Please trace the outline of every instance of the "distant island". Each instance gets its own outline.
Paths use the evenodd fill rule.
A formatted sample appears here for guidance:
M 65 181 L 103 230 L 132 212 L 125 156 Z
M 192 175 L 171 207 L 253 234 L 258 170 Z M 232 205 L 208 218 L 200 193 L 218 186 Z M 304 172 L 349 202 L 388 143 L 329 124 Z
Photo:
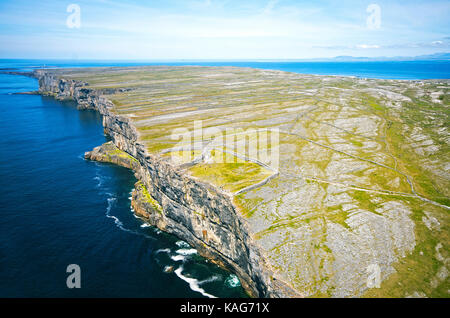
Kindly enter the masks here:
M 441 61 L 450 61 L 450 53 L 434 53 L 436 54 L 422 55 L 410 57 L 405 56 L 385 57 L 365 57 L 343 56 L 337 56 L 333 58 L 327 59 L 311 59 L 308 61 L 315 61 L 313 60 L 322 61 L 328 60 L 331 61 L 344 61 L 348 62 L 357 61 L 365 62 L 376 61 L 434 61 L 432 60 Z
M 364 79 L 348 77 L 306 75 L 277 71 L 232 67 L 147 66 L 36 70 L 33 75 L 39 78 L 39 92 L 63 100 L 76 100 L 79 109 L 94 109 L 102 114 L 105 133 L 111 137 L 111 141 L 85 154 L 88 159 L 113 163 L 133 169 L 138 180 L 132 195 L 132 205 L 136 214 L 151 224 L 186 241 L 205 257 L 236 274 L 249 295 L 257 297 L 418 297 L 429 296 L 448 297 L 448 235 L 450 199 L 449 127 L 450 83 L 446 80 L 407 81 Z M 355 58 L 338 57 L 338 61 Z M 449 53 L 438 57 L 448 59 Z
M 307 58 L 299 59 L 267 59 L 255 60 L 258 61 L 270 61 L 301 62 L 371 62 L 382 61 L 386 62 L 393 61 L 391 62 L 410 61 L 450 61 L 450 53 L 437 53 L 424 55 L 412 56 L 379 56 L 375 57 L 355 56 L 350 56 L 344 55 L 332 57 Z

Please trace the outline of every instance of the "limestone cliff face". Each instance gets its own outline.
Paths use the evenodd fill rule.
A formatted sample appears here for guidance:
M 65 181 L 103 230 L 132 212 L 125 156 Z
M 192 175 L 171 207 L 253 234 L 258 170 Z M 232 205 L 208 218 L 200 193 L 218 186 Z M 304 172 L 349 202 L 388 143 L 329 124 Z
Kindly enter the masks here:
M 76 101 L 79 109 L 95 109 L 103 116 L 104 132 L 111 137 L 113 145 L 104 146 L 86 154 L 87 158 L 119 164 L 133 169 L 138 180 L 133 196 L 133 206 L 137 214 L 145 218 L 153 225 L 186 241 L 198 250 L 200 254 L 237 274 L 243 286 L 254 297 L 297 297 L 301 295 L 278 279 L 273 279 L 274 275 L 268 266 L 262 253 L 249 234 L 246 222 L 239 214 L 232 202 L 232 197 L 210 185 L 199 181 L 161 158 L 147 153 L 146 149 L 139 141 L 139 135 L 129 118 L 117 115 L 112 112 L 113 104 L 99 92 L 87 88 L 84 83 L 58 77 L 49 71 L 40 71 L 34 72 L 39 81 L 39 91 L 43 94 L 51 95 L 60 100 L 71 99 Z M 117 153 L 116 149 L 124 152 L 131 157 Z

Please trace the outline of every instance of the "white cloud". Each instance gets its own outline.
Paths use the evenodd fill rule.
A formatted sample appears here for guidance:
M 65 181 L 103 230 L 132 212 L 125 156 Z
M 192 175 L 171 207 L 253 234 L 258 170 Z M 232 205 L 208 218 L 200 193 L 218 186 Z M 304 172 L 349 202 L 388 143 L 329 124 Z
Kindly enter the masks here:
M 364 44 L 363 44 L 356 45 L 356 48 L 361 49 L 377 49 L 381 47 L 378 45 L 372 45 Z

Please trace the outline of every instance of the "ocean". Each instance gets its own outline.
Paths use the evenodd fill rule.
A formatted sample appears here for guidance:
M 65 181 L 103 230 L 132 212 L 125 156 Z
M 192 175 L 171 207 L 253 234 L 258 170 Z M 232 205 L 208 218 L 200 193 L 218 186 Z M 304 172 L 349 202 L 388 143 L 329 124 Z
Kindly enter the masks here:
M 385 61 L 363 62 L 294 62 L 284 61 L 276 62 L 254 61 L 179 61 L 175 62 L 171 61 L 89 61 L 44 60 L 0 60 L 0 68 L 12 68 L 19 67 L 28 70 L 38 67 L 84 67 L 107 66 L 129 66 L 152 65 L 176 65 L 223 66 L 250 67 L 254 68 L 278 70 L 298 73 L 324 75 L 352 76 L 364 78 L 392 79 L 405 80 L 436 79 L 446 79 L 450 78 L 450 60 L 408 61 Z
M 135 180 L 132 172 L 124 168 L 84 160 L 83 153 L 109 140 L 103 133 L 100 115 L 92 111 L 78 111 L 74 103 L 57 101 L 47 96 L 15 94 L 38 89 L 37 79 L 0 73 L 0 266 L 0 297 L 247 297 L 235 276 L 217 267 L 198 255 L 182 241 L 147 225 L 133 215 L 130 205 L 130 196 Z M 312 74 L 337 75 L 392 79 L 412 79 L 450 78 L 450 61 L 377 62 L 170 62 L 66 61 L 0 60 L 0 71 L 27 71 L 41 67 L 69 67 L 163 65 L 199 65 L 252 67 Z M 67 289 L 66 280 L 69 275 L 66 271 L 68 264 L 78 264 L 81 270 L 81 289 Z

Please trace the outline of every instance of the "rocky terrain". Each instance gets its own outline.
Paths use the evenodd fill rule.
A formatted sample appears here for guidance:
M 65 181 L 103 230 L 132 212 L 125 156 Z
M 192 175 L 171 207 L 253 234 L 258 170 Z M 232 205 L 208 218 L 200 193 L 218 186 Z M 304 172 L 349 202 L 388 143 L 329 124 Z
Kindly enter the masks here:
M 139 181 L 133 194 L 133 206 L 136 213 L 152 224 L 187 241 L 203 255 L 237 274 L 250 295 L 264 297 L 402 297 L 449 296 L 449 171 L 449 82 L 444 80 L 424 81 L 400 81 L 305 75 L 274 71 L 227 67 L 159 67 L 70 69 L 37 71 L 41 92 L 62 99 L 75 99 L 80 109 L 91 108 L 102 113 L 105 131 L 113 141 L 86 154 L 87 158 L 119 164 L 133 169 Z

